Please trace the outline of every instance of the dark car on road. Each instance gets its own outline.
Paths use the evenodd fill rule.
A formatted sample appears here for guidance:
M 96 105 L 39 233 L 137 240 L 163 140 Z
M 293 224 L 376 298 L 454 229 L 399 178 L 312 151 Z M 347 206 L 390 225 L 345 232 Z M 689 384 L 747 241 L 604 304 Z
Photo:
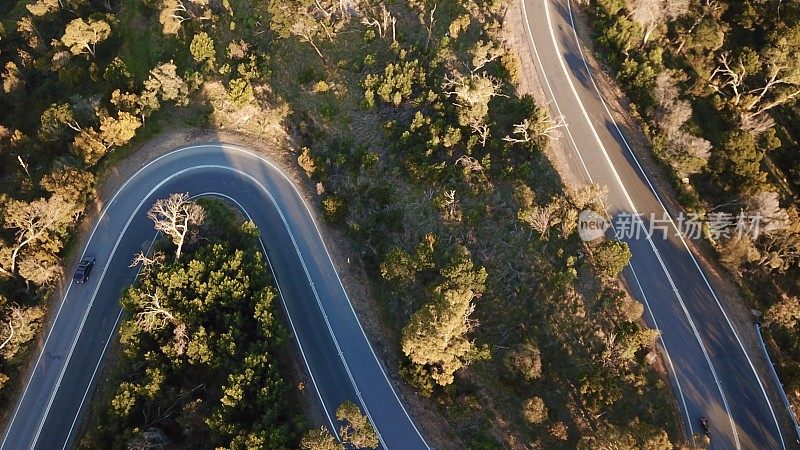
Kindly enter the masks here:
M 95 263 L 95 257 L 84 257 L 79 263 L 72 279 L 78 284 L 82 284 L 86 282 Z

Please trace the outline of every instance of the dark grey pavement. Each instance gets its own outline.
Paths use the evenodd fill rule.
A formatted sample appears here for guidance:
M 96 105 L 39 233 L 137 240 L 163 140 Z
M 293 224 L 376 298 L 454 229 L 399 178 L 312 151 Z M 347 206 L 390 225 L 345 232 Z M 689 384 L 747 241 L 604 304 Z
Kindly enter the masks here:
M 755 366 L 764 362 L 756 355 L 749 355 L 740 339 L 744 332 L 752 334 L 752 329 L 736 331 L 711 284 L 678 234 L 675 225 L 668 220 L 656 223 L 667 232 L 657 231 L 652 238 L 631 236 L 623 238 L 631 247 L 633 258 L 624 275 L 635 296 L 645 304 L 647 323 L 662 332 L 661 341 L 686 433 L 702 433 L 699 420 L 702 415 L 710 418 L 711 447 L 717 449 L 776 449 L 797 447 L 796 434 L 785 425 L 786 411 L 779 402 L 773 404 L 766 392 L 772 380 L 758 376 Z M 641 213 L 646 229 L 652 213 L 658 219 L 668 217 L 661 201 L 624 137 L 608 110 L 596 87 L 574 31 L 573 5 L 567 0 L 521 0 L 531 52 L 541 84 L 553 114 L 563 116 L 567 124 L 561 142 L 572 171 L 586 182 L 594 182 L 609 187 L 607 210 L 615 217 Z
M 133 255 L 151 242 L 154 236 L 153 228 L 145 214 L 154 201 L 175 192 L 187 192 L 191 195 L 214 194 L 233 199 L 260 228 L 262 242 L 280 289 L 282 302 L 316 390 L 333 429 L 338 430 L 334 411 L 343 400 L 350 400 L 362 405 L 378 431 L 385 449 L 427 449 L 427 444 L 406 412 L 363 332 L 312 216 L 294 186 L 279 170 L 254 154 L 232 146 L 209 144 L 176 150 L 149 163 L 120 187 L 106 206 L 87 243 L 83 253 L 96 256 L 97 262 L 89 281 L 83 285 L 70 284 L 28 383 L 0 444 L 1 450 L 70 448 L 74 444 L 90 399 L 108 340 L 116 338 L 114 330 L 120 317 L 119 297 L 123 289 L 135 280 L 136 270 L 128 267 Z

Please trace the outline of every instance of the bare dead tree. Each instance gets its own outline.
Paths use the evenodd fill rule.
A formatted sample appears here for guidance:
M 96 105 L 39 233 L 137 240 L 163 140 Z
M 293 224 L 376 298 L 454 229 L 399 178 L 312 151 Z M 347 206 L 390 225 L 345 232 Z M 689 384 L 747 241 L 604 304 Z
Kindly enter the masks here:
M 549 234 L 550 227 L 553 221 L 555 210 L 552 204 L 550 204 L 543 206 L 536 206 L 522 210 L 519 214 L 519 218 L 523 221 L 527 223 L 544 238 L 546 239 Z
M 136 318 L 137 322 L 143 330 L 151 331 L 164 328 L 170 322 L 175 322 L 175 316 L 166 307 L 161 304 L 160 294 L 160 290 L 156 289 L 155 293 L 151 294 L 147 293 L 142 294 L 150 300 L 144 305 L 142 310 L 136 314 Z
M 5 325 L 8 329 L 9 334 L 0 345 L 0 351 L 11 344 L 15 336 L 19 334 L 23 336 L 22 340 L 25 340 L 25 336 L 27 333 L 30 337 L 32 332 L 30 319 L 26 317 L 24 309 L 16 304 L 11 305 Z
M 470 127 L 480 138 L 482 147 L 485 147 L 486 141 L 488 140 L 489 134 L 490 129 L 488 124 L 484 123 L 470 123 Z
M 473 157 L 468 155 L 463 155 L 456 160 L 456 164 L 460 164 L 461 165 L 470 172 L 483 172 L 483 167 L 479 161 Z
M 471 316 L 475 309 L 475 304 L 471 302 L 469 306 L 464 312 L 463 321 L 466 326 L 467 333 L 468 332 L 472 331 L 477 328 L 480 324 L 479 320 L 471 317 Z
M 183 22 L 194 20 L 210 20 L 211 17 L 208 0 L 164 0 L 159 3 L 159 22 L 162 24 L 164 33 L 169 34 L 177 34 L 181 28 Z
M 141 264 L 143 268 L 151 265 L 154 261 L 150 258 L 143 252 L 136 253 L 129 267 L 134 267 Z
M 733 61 L 729 52 L 723 52 L 718 58 L 718 64 L 709 79 L 709 87 L 727 99 L 739 113 L 740 126 L 751 131 L 763 131 L 769 128 L 773 122 L 763 117 L 765 113 L 776 107 L 791 101 L 800 96 L 800 51 L 789 47 L 778 45 L 763 50 L 760 57 L 760 77 L 756 77 L 759 73 L 749 73 L 740 57 Z M 763 77 L 763 81 L 751 88 L 753 81 Z M 746 83 L 750 80 L 751 86 Z
M 318 11 L 327 19 L 331 19 L 333 15 L 336 11 L 336 5 L 330 5 L 326 7 L 321 4 L 320 0 L 314 0 Z
M 744 65 L 741 61 L 735 62 L 730 59 L 730 52 L 722 52 L 718 58 L 718 65 L 709 77 L 709 85 L 714 91 L 723 95 L 729 98 L 733 105 L 738 105 L 746 91 L 744 84 L 745 79 L 748 75 L 747 71 Z M 726 88 L 730 92 L 725 92 Z
M 445 75 L 444 80 L 445 95 L 454 95 L 457 99 L 456 106 L 465 107 L 471 107 L 488 103 L 491 98 L 497 96 L 508 97 L 500 93 L 501 83 L 497 78 L 484 74 L 471 74 L 467 76 L 457 73 L 454 75 Z
M 431 9 L 429 19 L 429 23 L 426 28 L 427 34 L 425 49 L 427 51 L 430 41 L 432 37 L 432 30 L 434 26 L 435 22 L 434 15 L 438 4 L 434 4 L 433 8 Z
M 301 16 L 301 20 L 297 20 L 291 28 L 291 33 L 310 43 L 320 58 L 324 61 L 325 59 L 320 49 L 315 42 L 314 38 L 318 32 L 318 27 L 322 26 L 311 17 L 305 16 Z
M 758 226 L 760 231 L 768 233 L 773 233 L 786 226 L 789 221 L 789 216 L 788 211 L 780 207 L 780 197 L 777 192 L 769 191 L 760 191 L 744 199 L 745 210 L 748 216 L 753 217 L 757 217 L 759 221 Z
M 744 104 L 744 109 L 749 111 L 755 109 L 756 115 L 773 108 L 790 100 L 800 95 L 800 87 L 799 85 L 800 71 L 793 60 L 798 55 L 780 55 L 778 51 L 770 52 L 769 59 L 765 62 L 766 75 L 765 82 L 759 87 L 750 90 L 747 94 L 752 94 L 752 98 Z M 769 101 L 764 101 L 767 94 L 779 86 L 789 88 L 789 91 L 779 97 Z
M 670 135 L 669 143 L 666 147 L 665 156 L 678 175 L 682 179 L 698 172 L 706 165 L 711 153 L 712 147 L 710 142 L 702 138 L 681 130 L 677 130 Z
M 169 236 L 177 247 L 175 260 L 178 260 L 187 236 L 193 226 L 201 224 L 205 216 L 205 212 L 201 206 L 189 199 L 188 193 L 176 193 L 165 199 L 159 199 L 147 213 L 149 219 L 153 220 L 155 229 Z
M 489 126 L 485 122 L 488 111 L 488 104 L 493 97 L 506 95 L 500 93 L 501 84 L 499 80 L 484 73 L 479 75 L 472 73 L 466 76 L 456 72 L 453 76 L 445 75 L 444 93 L 455 97 L 454 104 L 458 109 L 458 120 L 461 125 L 468 126 L 480 137 L 484 147 L 489 135 Z
M 495 44 L 491 41 L 487 42 L 480 40 L 469 50 L 472 57 L 470 73 L 474 74 L 483 68 L 487 64 L 495 60 L 504 54 L 503 49 Z
M 187 346 L 188 346 L 189 338 L 187 330 L 187 327 L 185 323 L 180 323 L 175 326 L 172 344 L 175 351 L 179 356 L 185 354 Z
M 662 19 L 661 10 L 663 4 L 663 0 L 637 0 L 633 2 L 630 15 L 632 20 L 641 25 L 644 31 L 642 41 L 642 45 L 646 44 L 651 34 L 659 24 Z
M 745 112 L 740 115 L 739 120 L 741 129 L 755 135 L 759 135 L 764 132 L 772 128 L 775 124 L 774 119 L 768 115 L 764 115 L 760 113 L 754 113 Z
M 10 319 L 6 324 L 9 330 L 9 336 L 1 343 L 0 344 L 0 351 L 10 343 L 14 336 L 15 331 L 12 323 L 14 319 Z
M 680 92 L 677 85 L 677 81 L 673 71 L 669 70 L 664 70 L 657 75 L 653 92 L 654 98 L 659 108 L 665 108 L 674 103 L 680 97 Z
M 520 123 L 513 126 L 512 136 L 505 136 L 502 140 L 513 143 L 526 143 L 536 138 L 540 138 L 548 140 L 558 140 L 561 136 L 560 129 L 566 127 L 566 123 L 563 116 L 559 116 L 555 118 L 551 118 L 548 116 L 546 120 L 535 123 L 529 119 L 525 119 Z
M 165 258 L 164 253 L 159 251 L 154 253 L 150 258 L 143 250 L 135 255 L 129 267 L 133 267 L 141 265 L 141 270 L 145 275 L 149 274 L 151 270 L 155 267 L 163 265 Z
M 394 24 L 396 20 L 389 12 L 386 8 L 385 4 L 381 4 L 381 8 L 377 9 L 371 5 L 366 4 L 366 2 L 362 2 L 359 6 L 359 10 L 362 16 L 361 23 L 366 26 L 376 28 L 379 38 L 384 38 L 388 32 L 389 26 Z
M 640 24 L 644 30 L 642 44 L 643 46 L 648 42 L 651 35 L 659 26 L 669 21 L 686 14 L 689 10 L 689 0 L 634 0 L 631 9 L 631 19 Z
M 514 124 L 512 133 L 515 137 L 510 136 L 508 135 L 502 138 L 503 141 L 514 143 L 525 143 L 530 142 L 531 138 L 528 130 L 529 128 L 529 123 L 528 119 L 524 119 L 520 124 Z
M 182 0 L 175 0 L 174 17 L 180 19 L 181 21 L 193 19 L 208 20 L 212 18 L 207 16 L 208 12 L 207 8 L 209 4 L 209 0 L 189 0 L 189 6 Z
M 613 368 L 617 365 L 617 361 L 616 357 L 619 353 L 617 341 L 617 333 L 613 332 L 603 333 L 600 337 L 605 349 L 600 354 L 600 360 L 603 366 L 607 368 Z
M 662 129 L 670 136 L 678 132 L 683 125 L 691 118 L 693 111 L 690 103 L 686 100 L 676 100 L 665 108 L 658 108 L 655 115 Z
M 443 194 L 445 201 L 445 206 L 447 209 L 448 216 L 451 218 L 455 218 L 457 213 L 457 205 L 458 201 L 456 198 L 456 190 L 446 190 Z
M 28 178 L 30 178 L 29 165 L 26 163 L 24 161 L 21 156 L 22 155 L 18 155 L 17 157 L 21 167 L 22 167 Z

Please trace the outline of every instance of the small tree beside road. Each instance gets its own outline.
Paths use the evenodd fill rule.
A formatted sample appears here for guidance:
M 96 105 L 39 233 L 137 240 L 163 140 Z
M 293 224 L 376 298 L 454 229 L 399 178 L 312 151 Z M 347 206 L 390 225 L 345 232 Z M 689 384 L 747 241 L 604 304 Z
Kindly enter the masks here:
M 593 256 L 593 261 L 595 268 L 601 276 L 608 278 L 613 278 L 619 275 L 630 260 L 632 255 L 628 245 L 624 242 L 616 240 L 608 240 L 601 243 L 592 250 Z
M 313 429 L 306 432 L 302 438 L 300 445 L 300 450 L 344 450 L 344 446 L 336 440 L 336 438 L 329 432 L 327 428 L 324 426 L 318 429 Z
M 350 444 L 356 448 L 377 448 L 379 444 L 379 439 L 374 429 L 368 419 L 357 405 L 349 401 L 345 401 L 337 408 L 336 415 L 336 419 L 347 423 L 340 428 L 339 433 L 343 441 Z

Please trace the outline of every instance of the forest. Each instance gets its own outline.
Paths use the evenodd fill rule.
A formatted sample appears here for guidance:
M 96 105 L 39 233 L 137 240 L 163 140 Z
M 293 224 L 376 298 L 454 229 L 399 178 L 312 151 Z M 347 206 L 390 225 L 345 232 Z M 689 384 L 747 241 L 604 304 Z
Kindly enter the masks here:
M 800 76 L 800 4 L 775 0 L 595 0 L 586 2 L 597 41 L 608 65 L 632 102 L 632 108 L 651 141 L 654 153 L 671 175 L 685 208 L 705 218 L 721 214 L 734 224 L 743 217 L 760 217 L 757 231 L 719 235 L 708 229 L 706 234 L 723 263 L 735 277 L 751 306 L 762 313 L 761 321 L 787 392 L 797 406 L 800 383 L 800 283 L 800 212 L 797 199 L 800 192 L 800 161 L 798 157 Z
M 328 227 L 356 251 L 377 316 L 361 319 L 380 323 L 399 362 L 386 363 L 420 394 L 418 401 L 440 419 L 425 425 L 427 437 L 440 448 L 569 447 L 670 448 L 681 440 L 675 408 L 654 344 L 657 333 L 643 326 L 643 306 L 628 296 L 617 278 L 631 254 L 619 241 L 584 244 L 575 231 L 578 210 L 603 205 L 604 191 L 600 186 L 565 188 L 547 156 L 547 143 L 557 135 L 558 123 L 518 87 L 522 73 L 517 49 L 510 47 L 508 17 L 517 3 L 505 0 L 413 1 L 408 2 L 307 0 L 38 0 L 3 3 L 0 36 L 3 92 L 0 96 L 2 211 L 0 235 L 0 322 L 13 333 L 0 328 L 0 402 L 8 406 L 23 380 L 20 372 L 76 239 L 75 233 L 107 172 L 154 137 L 172 128 L 232 129 L 248 136 L 281 131 Z M 337 447 L 325 430 L 307 432 L 287 403 L 285 375 L 274 369 L 284 334 L 270 307 L 275 300 L 268 276 L 253 278 L 230 292 L 252 299 L 219 318 L 217 308 L 227 308 L 224 296 L 202 313 L 192 314 L 181 301 L 199 288 L 182 282 L 190 271 L 200 278 L 216 273 L 241 283 L 241 273 L 224 262 L 234 258 L 258 275 L 264 264 L 252 244 L 253 230 L 239 230 L 202 245 L 189 245 L 178 259 L 165 249 L 165 265 L 151 270 L 121 300 L 130 315 L 119 332 L 123 364 L 130 364 L 100 428 L 90 426 L 85 445 L 119 445 L 163 438 L 180 445 Z M 158 391 L 174 401 L 160 431 L 147 429 Z M 221 325 L 231 319 L 246 323 L 241 336 L 223 336 Z M 365 428 L 356 410 L 345 404 L 341 415 Z M 163 292 L 165 311 L 153 313 L 153 292 Z M 276 387 L 266 395 L 243 395 L 263 384 Z M 357 430 L 350 434 L 369 447 L 369 432 Z M 226 355 L 225 342 L 246 342 Z M 232 117 L 252 118 L 238 128 L 230 123 Z M 211 384 L 197 391 L 201 372 Z M 214 214 L 206 203 L 206 222 Z

